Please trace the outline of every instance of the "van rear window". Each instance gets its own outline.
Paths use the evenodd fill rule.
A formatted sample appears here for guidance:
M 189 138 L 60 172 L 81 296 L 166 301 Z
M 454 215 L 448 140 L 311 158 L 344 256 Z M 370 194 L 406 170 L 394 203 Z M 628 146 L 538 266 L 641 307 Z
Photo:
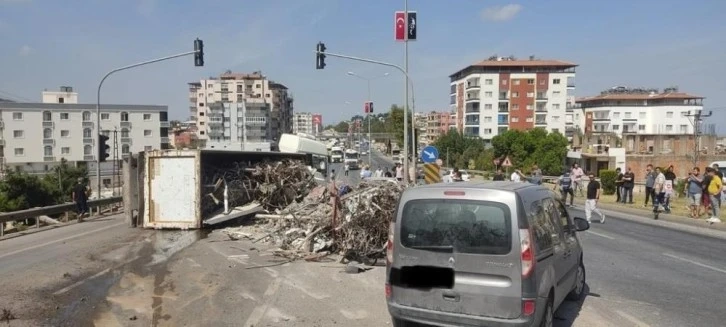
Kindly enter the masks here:
M 501 203 L 485 201 L 443 199 L 423 199 L 409 201 L 404 206 L 400 222 L 401 226 L 401 244 L 407 248 L 438 249 L 450 248 L 455 252 L 477 254 L 508 254 L 511 249 L 512 234 L 511 229 L 511 213 L 508 206 Z

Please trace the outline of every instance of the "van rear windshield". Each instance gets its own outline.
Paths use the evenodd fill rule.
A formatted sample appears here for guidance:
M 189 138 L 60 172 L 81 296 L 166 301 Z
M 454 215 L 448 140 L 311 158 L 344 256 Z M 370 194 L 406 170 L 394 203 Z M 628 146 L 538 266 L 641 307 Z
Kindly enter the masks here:
M 511 213 L 508 206 L 501 203 L 485 201 L 438 199 L 409 200 L 404 206 L 400 222 L 401 226 L 401 244 L 406 247 L 427 249 L 452 247 L 454 252 L 477 254 L 508 254 L 511 249 L 512 234 L 511 229 Z

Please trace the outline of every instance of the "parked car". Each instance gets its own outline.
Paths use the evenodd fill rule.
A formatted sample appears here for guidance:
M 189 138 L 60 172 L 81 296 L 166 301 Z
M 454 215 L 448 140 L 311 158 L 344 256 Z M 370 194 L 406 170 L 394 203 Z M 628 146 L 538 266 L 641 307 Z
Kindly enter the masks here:
M 566 298 L 574 300 L 582 299 L 586 280 L 583 251 L 577 232 L 589 229 L 589 223 L 583 218 L 572 218 L 564 205 L 550 189 L 534 184 L 506 182 L 435 184 L 408 189 L 402 194 L 394 220 L 390 226 L 387 254 L 387 270 L 385 290 L 388 308 L 394 326 L 429 325 L 464 326 L 552 326 L 555 311 Z

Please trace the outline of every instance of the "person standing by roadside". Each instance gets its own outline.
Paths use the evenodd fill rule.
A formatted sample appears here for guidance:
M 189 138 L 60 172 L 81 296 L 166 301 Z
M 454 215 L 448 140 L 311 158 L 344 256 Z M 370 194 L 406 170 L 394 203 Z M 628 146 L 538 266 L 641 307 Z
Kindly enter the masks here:
M 616 174 L 617 174 L 615 183 L 616 201 L 617 203 L 624 202 L 622 195 L 623 193 L 623 179 L 624 175 L 622 172 L 620 167 L 616 168 Z
M 701 204 L 702 188 L 702 183 L 703 181 L 700 176 L 700 170 L 698 167 L 694 167 L 690 173 L 686 181 L 687 183 L 686 192 L 687 190 L 688 201 L 691 213 L 691 218 L 697 218 L 701 215 L 699 213 Z
M 707 166 L 703 174 L 702 185 L 702 198 L 701 196 L 702 201 L 701 205 L 704 214 L 708 214 L 711 210 L 711 205 L 710 197 L 708 192 L 708 188 L 712 178 L 713 178 L 711 174 L 712 168 Z
M 497 169 L 496 173 L 494 175 L 492 180 L 495 181 L 505 181 L 506 178 L 505 178 L 504 174 L 501 169 Z
M 714 163 L 712 166 L 712 167 L 715 171 L 715 176 L 718 176 L 722 181 L 723 183 L 723 177 L 724 179 L 723 173 L 722 173 L 718 164 Z M 724 202 L 724 197 L 726 197 L 726 189 L 723 189 L 723 186 L 722 188 L 722 192 L 720 197 L 718 197 L 718 203 L 719 207 L 721 207 L 723 200 Z
M 634 186 L 635 176 L 631 168 L 628 167 L 626 172 L 623 176 L 623 186 L 622 203 L 633 204 L 633 190 Z
M 520 170 L 517 169 L 511 174 L 510 179 L 513 182 L 521 182 L 522 175 L 520 171 Z
M 645 185 L 645 198 L 644 207 L 648 206 L 649 199 L 655 203 L 655 198 L 654 187 L 656 175 L 653 170 L 653 164 L 648 164 L 646 168 Z
M 401 163 L 396 163 L 395 170 L 395 178 L 398 180 L 396 181 L 402 182 L 404 177 L 404 172 Z
M 656 176 L 654 184 L 654 192 L 656 196 L 653 202 L 653 210 L 654 214 L 659 212 L 659 206 L 664 205 L 665 197 L 665 182 L 666 180 L 664 175 L 661 171 L 661 167 L 656 167 L 655 170 Z
M 666 213 L 670 213 L 671 209 L 671 197 L 673 197 L 675 193 L 673 191 L 676 185 L 676 175 L 674 172 L 674 166 L 670 165 L 664 174 L 666 180 L 666 184 L 670 184 L 670 187 L 666 188 L 665 201 L 665 205 L 664 205 Z
M 595 178 L 594 173 L 590 172 L 588 176 L 589 178 L 586 195 L 585 209 L 585 213 L 587 221 L 591 223 L 592 213 L 593 212 L 597 213 L 600 217 L 600 223 L 604 223 L 605 219 L 605 215 L 601 212 L 597 206 L 601 192 L 601 187 L 599 182 Z
M 583 185 L 582 178 L 584 174 L 584 172 L 577 162 L 572 165 L 571 175 L 573 178 L 573 182 L 574 190 L 576 193 L 579 189 L 580 196 L 583 196 Z
M 712 217 L 707 220 L 708 222 L 713 223 L 720 223 L 720 206 L 719 204 L 723 186 L 723 180 L 716 173 L 716 169 L 711 169 L 710 173 L 711 177 L 711 180 L 707 189 L 710 199 L 712 211 Z
M 83 216 L 89 212 L 87 202 L 90 188 L 89 190 L 82 177 L 77 179 L 77 183 L 74 187 L 72 192 L 72 196 L 73 200 L 76 204 L 78 215 L 78 222 L 83 222 Z
M 560 188 L 563 203 L 567 203 L 567 195 L 570 194 L 570 199 L 569 206 L 572 207 L 574 203 L 574 192 L 572 187 L 573 181 L 569 171 L 565 171 L 562 176 L 558 179 L 557 184 Z

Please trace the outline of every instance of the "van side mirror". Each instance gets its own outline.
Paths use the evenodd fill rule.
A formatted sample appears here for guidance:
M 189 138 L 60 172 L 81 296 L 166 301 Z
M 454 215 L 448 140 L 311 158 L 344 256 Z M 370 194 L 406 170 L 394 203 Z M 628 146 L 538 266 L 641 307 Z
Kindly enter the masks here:
M 579 217 L 575 217 L 574 219 L 574 223 L 576 231 L 579 232 L 588 230 L 590 228 L 590 224 L 586 219 Z

